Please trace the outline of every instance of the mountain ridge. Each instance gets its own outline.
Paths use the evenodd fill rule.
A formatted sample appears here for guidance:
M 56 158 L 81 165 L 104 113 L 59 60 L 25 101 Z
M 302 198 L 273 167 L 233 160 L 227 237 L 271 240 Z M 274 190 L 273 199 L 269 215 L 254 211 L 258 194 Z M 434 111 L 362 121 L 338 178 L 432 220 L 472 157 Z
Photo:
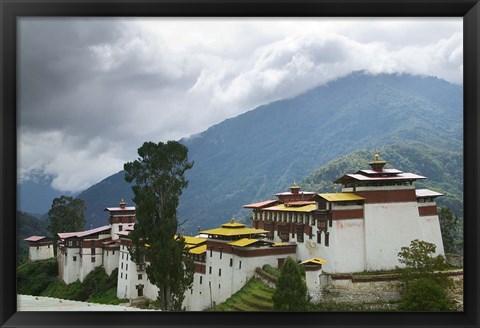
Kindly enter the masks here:
M 414 76 L 406 74 L 388 74 L 370 75 L 359 72 L 330 82 L 312 89 L 296 97 L 265 104 L 215 125 L 203 132 L 181 140 L 189 149 L 189 159 L 196 163 L 186 175 L 189 185 L 182 195 L 179 210 L 180 221 L 188 219 L 186 226 L 188 232 L 196 231 L 198 224 L 202 228 L 209 228 L 243 214 L 242 205 L 271 197 L 275 193 L 283 191 L 295 180 L 300 181 L 312 171 L 332 160 L 362 149 L 372 149 L 421 140 L 424 144 L 445 151 L 463 151 L 462 87 L 436 78 Z M 123 170 L 95 184 L 77 196 L 87 202 L 87 227 L 103 225 L 108 217 L 103 208 L 117 204 L 123 198 L 130 203 L 133 195 L 128 184 L 123 179 Z

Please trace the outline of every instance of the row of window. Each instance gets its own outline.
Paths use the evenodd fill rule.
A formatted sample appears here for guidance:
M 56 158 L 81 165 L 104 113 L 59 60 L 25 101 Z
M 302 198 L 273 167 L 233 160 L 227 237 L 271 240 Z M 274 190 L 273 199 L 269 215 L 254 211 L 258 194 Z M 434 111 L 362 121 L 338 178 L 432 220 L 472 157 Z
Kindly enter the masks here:
M 137 278 L 139 279 L 137 280 L 143 280 L 143 276 L 142 274 L 138 274 Z M 120 273 L 120 278 L 123 279 L 123 272 Z M 126 274 L 125 272 L 125 280 L 127 280 L 128 276 L 127 272 Z

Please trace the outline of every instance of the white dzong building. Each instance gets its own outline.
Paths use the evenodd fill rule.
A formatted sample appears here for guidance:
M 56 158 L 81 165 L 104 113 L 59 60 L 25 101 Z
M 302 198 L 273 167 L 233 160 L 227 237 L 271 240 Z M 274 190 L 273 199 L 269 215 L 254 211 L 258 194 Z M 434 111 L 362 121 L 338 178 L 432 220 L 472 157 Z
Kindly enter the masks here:
M 28 242 L 29 246 L 28 259 L 31 261 L 45 260 L 50 258 L 54 258 L 53 241 L 51 238 L 44 236 L 36 236 L 34 235 L 24 239 L 24 240 Z
M 323 273 L 344 273 L 392 269 L 403 264 L 398 262 L 398 253 L 402 247 L 409 246 L 412 240 L 417 239 L 435 244 L 437 254 L 444 255 L 440 226 L 435 199 L 443 194 L 426 189 L 416 189 L 414 182 L 426 178 L 416 174 L 402 172 L 396 169 L 384 169 L 386 161 L 380 160 L 377 152 L 368 169 L 342 176 L 334 182 L 343 185 L 342 191 L 337 193 L 304 192 L 294 183 L 289 192 L 276 193 L 277 198 L 243 206 L 253 210 L 253 228 L 237 222 L 233 219 L 217 228 L 200 231 L 197 237 L 184 236 L 188 253 L 195 263 L 195 270 L 192 288 L 186 291 L 183 305 L 186 310 L 199 311 L 223 302 L 245 285 L 247 281 L 255 275 L 256 269 L 268 264 L 274 267 L 280 267 L 287 256 L 302 262 L 305 269 L 307 287 L 313 300 L 321 300 L 323 286 L 329 281 Z M 149 263 L 143 259 L 138 264 L 132 260 L 129 252 L 132 242 L 129 237 L 136 220 L 135 207 L 127 207 L 123 199 L 117 207 L 108 207 L 109 225 L 80 232 L 58 233 L 59 240 L 57 256 L 60 276 L 66 283 L 82 280 L 96 267 L 103 266 L 108 274 L 118 267 L 117 298 L 131 300 L 140 298 L 157 299 L 158 288 L 150 283 L 145 270 Z M 30 244 L 31 260 L 48 257 L 49 240 L 44 237 L 33 236 L 26 239 Z
M 436 253 L 444 256 L 444 252 L 435 198 L 443 194 L 426 189 L 416 189 L 413 182 L 426 178 L 412 173 L 405 173 L 396 169 L 383 169 L 387 161 L 380 160 L 377 152 L 374 161 L 370 162 L 371 169 L 359 171 L 353 174 L 346 174 L 334 182 L 343 185 L 342 193 L 324 193 L 302 192 L 298 186 L 292 186 L 290 192 L 277 194 L 277 199 L 269 200 L 243 206 L 253 209 L 253 227 L 268 230 L 271 241 L 297 242 L 297 258 L 301 260 L 320 258 L 327 261 L 323 266 L 324 271 L 330 273 L 342 273 L 392 269 L 403 266 L 398 260 L 398 253 L 403 246 L 408 247 L 413 239 L 417 239 L 436 244 Z

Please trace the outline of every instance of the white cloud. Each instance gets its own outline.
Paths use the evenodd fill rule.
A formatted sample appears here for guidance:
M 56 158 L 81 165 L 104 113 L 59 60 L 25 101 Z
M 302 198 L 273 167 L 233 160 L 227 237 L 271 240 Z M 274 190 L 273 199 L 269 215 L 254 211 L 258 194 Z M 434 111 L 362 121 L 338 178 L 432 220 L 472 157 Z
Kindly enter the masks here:
M 136 149 L 146 140 L 163 141 L 185 137 L 202 131 L 214 124 L 268 102 L 297 95 L 313 87 L 357 70 L 364 70 L 372 73 L 397 72 L 438 76 L 454 83 L 462 83 L 463 74 L 462 18 L 396 19 L 305 18 L 291 19 L 256 18 L 244 19 L 156 18 L 146 19 L 29 19 L 20 20 L 19 172 L 21 179 L 27 179 L 36 173 L 53 175 L 53 186 L 59 190 L 78 191 L 122 169 L 123 163 L 136 158 Z

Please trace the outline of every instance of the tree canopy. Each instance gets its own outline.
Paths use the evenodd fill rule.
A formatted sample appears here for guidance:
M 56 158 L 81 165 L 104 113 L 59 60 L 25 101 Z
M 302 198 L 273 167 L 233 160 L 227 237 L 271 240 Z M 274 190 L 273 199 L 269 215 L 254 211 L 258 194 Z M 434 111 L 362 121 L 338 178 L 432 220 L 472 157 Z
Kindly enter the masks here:
M 275 311 L 306 311 L 308 304 L 308 293 L 306 285 L 304 281 L 302 272 L 299 266 L 291 257 L 287 257 L 283 264 L 272 299 L 273 299 L 273 307 Z
M 54 245 L 56 245 L 57 238 L 57 233 L 62 232 L 69 232 L 80 231 L 84 229 L 85 221 L 84 213 L 86 209 L 85 202 L 81 199 L 62 195 L 63 196 L 53 199 L 51 207 L 48 213 L 49 221 L 48 230 L 53 234 Z M 56 252 L 56 247 L 53 248 Z
M 182 191 L 189 184 L 184 176 L 185 172 L 193 166 L 193 162 L 188 162 L 188 148 L 175 141 L 169 141 L 165 143 L 146 142 L 138 150 L 139 159 L 124 165 L 126 182 L 133 182 L 134 201 L 136 205 L 136 222 L 134 231 L 128 234 L 134 245 L 129 249 L 132 257 L 137 264 L 144 259 L 149 263 L 146 269 L 149 281 L 160 289 L 158 297 L 163 310 L 181 310 L 185 290 L 191 287 L 193 280 L 194 263 L 187 255 L 183 237 L 175 235 L 179 226 L 177 216 L 177 209 Z

